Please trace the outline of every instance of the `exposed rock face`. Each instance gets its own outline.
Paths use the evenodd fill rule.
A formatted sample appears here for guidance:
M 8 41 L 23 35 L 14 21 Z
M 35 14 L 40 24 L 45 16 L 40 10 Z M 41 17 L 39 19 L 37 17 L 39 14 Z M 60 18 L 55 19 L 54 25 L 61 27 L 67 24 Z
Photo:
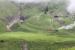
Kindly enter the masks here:
M 7 31 L 11 31 L 11 27 L 15 24 L 19 22 L 21 23 L 25 22 L 23 21 L 29 18 L 28 16 L 24 17 L 25 16 L 16 16 L 14 17 L 8 17 L 7 19 L 7 23 L 6 27 Z
M 11 31 L 11 27 L 18 22 L 19 22 L 20 18 L 20 16 L 18 14 L 17 16 L 7 17 L 6 20 L 7 20 L 6 23 L 7 23 L 6 27 L 7 31 Z

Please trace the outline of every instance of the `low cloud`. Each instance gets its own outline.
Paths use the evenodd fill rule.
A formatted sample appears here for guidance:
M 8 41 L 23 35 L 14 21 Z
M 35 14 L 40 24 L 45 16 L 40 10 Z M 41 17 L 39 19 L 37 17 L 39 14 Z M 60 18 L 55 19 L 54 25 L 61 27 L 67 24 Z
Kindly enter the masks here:
M 75 14 L 75 0 L 69 0 L 69 5 L 68 3 L 67 11 L 72 14 Z
M 18 3 L 23 2 L 47 2 L 51 0 L 13 0 L 11 1 L 20 2 Z

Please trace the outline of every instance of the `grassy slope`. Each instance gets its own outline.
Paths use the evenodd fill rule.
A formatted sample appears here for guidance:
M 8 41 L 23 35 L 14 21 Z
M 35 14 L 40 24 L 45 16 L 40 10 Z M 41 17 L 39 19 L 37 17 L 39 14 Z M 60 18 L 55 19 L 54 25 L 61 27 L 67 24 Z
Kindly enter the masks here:
M 37 7 L 32 5 L 33 7 L 29 6 L 29 7 L 25 7 L 25 9 L 22 10 L 22 15 L 26 16 L 25 15 L 27 15 L 31 17 L 23 23 L 23 24 L 19 25 L 19 27 L 16 27 L 16 29 L 13 29 L 17 31 L 42 32 L 45 31 L 45 32 L 49 32 L 47 31 L 48 29 L 57 29 L 58 27 L 60 27 L 60 23 L 54 20 L 53 20 L 53 18 L 52 18 L 54 15 L 58 15 L 63 18 L 65 22 L 65 25 L 70 24 L 70 23 L 73 23 L 72 19 L 68 17 L 65 17 L 63 16 L 63 12 L 65 12 L 66 15 L 66 12 L 65 12 L 64 8 L 61 7 L 58 3 L 57 5 L 53 5 L 53 7 L 49 8 L 49 11 L 48 14 L 43 14 L 43 12 L 42 11 L 40 11 L 40 9 L 43 9 L 39 7 Z M 50 16 L 52 14 L 50 13 L 51 11 L 50 10 L 52 10 L 53 11 L 53 14 L 54 14 L 52 17 Z M 59 6 L 57 8 L 54 7 Z M 39 16 L 42 13 L 42 15 L 41 16 Z M 61 16 L 60 13 L 62 14 Z M 62 11 L 60 12 L 60 11 Z M 40 8 L 40 9 L 39 9 Z M 59 9 L 60 8 L 60 9 Z M 62 8 L 62 9 L 61 9 Z M 57 10 L 57 11 L 56 11 Z M 56 14 L 55 13 L 56 13 Z M 17 30 L 16 29 L 17 29 Z M 21 29 L 21 30 L 20 30 Z
M 21 30 L 21 31 L 40 32 L 40 31 L 47 31 L 48 29 L 54 29 L 57 28 L 60 26 L 59 23 L 55 21 L 53 21 L 53 19 L 50 16 L 43 14 L 39 17 L 39 14 L 41 14 L 42 13 L 42 11 L 40 11 L 41 8 L 39 7 L 34 6 L 32 7 L 31 4 L 30 7 L 24 7 L 22 11 L 22 15 L 26 16 L 26 15 L 30 16 L 30 18 L 28 20 L 24 22 L 24 24 L 19 25 L 20 27 L 16 27 L 16 26 L 15 27 L 17 28 L 14 28 L 14 30 L 19 31 Z M 6 20 L 5 17 L 7 17 L 7 16 L 13 16 L 16 15 L 17 9 L 16 7 L 15 4 L 9 3 L 9 2 L 2 2 L 2 3 L 0 3 L 0 6 L 1 8 L 0 8 L 0 19 L 3 19 Z M 5 23 L 6 23 L 6 21 L 2 21 L 0 20 L 0 23 L 2 23 L 0 24 L 0 27 L 4 27 L 0 29 L 0 33 L 1 31 L 5 31 L 6 28 L 5 28 Z M 66 24 L 72 23 L 73 21 L 70 18 L 64 18 L 64 20 Z M 49 10 L 56 11 L 54 9 L 59 10 L 59 9 L 57 9 L 55 7 L 52 7 L 52 9 L 50 7 Z M 59 6 L 60 6 L 60 5 Z M 59 12 L 60 13 L 60 12 Z M 16 30 L 17 29 L 17 30 Z
M 3 39 L 8 40 L 13 39 L 22 39 L 28 41 L 37 41 L 41 40 L 42 42 L 42 40 L 51 42 L 50 41 L 54 42 L 52 41 L 56 42 L 54 41 L 60 42 L 65 41 L 74 40 L 74 38 L 68 38 L 70 37 L 63 38 L 65 37 L 60 37 L 57 35 L 52 35 L 40 33 L 30 33 L 18 32 L 12 32 L 8 33 L 4 33 L 0 34 L 0 38 Z M 73 36 L 73 35 L 72 34 L 72 36 Z M 5 38 L 3 38 L 3 37 L 4 37 Z M 53 39 L 52 40 L 52 38 L 53 38 Z
M 36 49 L 36 50 L 40 50 L 41 49 L 41 50 L 49 50 L 52 49 L 52 50 L 55 50 L 56 48 L 59 49 L 62 48 L 65 49 L 65 48 L 72 48 L 72 50 L 75 50 L 73 49 L 75 47 L 75 36 L 74 35 L 63 35 L 63 36 L 58 36 L 58 35 L 43 34 L 43 33 L 25 33 L 25 32 L 10 32 L 8 33 L 8 32 L 7 33 L 2 33 L 2 34 L 0 34 L 0 40 L 5 40 L 5 42 L 6 44 L 9 44 L 8 47 L 5 47 L 5 44 L 3 43 L 3 44 L 1 43 L 0 44 L 2 44 L 0 47 L 1 47 L 1 46 L 4 47 L 7 49 L 7 48 L 10 48 L 13 47 L 12 50 L 14 49 L 18 49 L 18 47 L 21 47 L 19 46 L 20 40 L 24 40 L 28 42 L 30 50 L 35 50 Z M 11 43 L 14 43 L 13 45 L 10 45 Z M 5 50 L 3 47 L 2 50 L 4 49 Z M 4 46 L 2 46 L 2 45 L 4 45 Z M 9 46 L 11 46 L 11 47 L 9 47 Z M 14 48 L 13 46 L 15 46 Z M 40 48 L 39 48 L 40 45 Z M 68 36 L 69 36 L 69 37 Z M 9 42 L 9 43 L 8 43 Z M 15 43 L 16 42 L 16 43 Z M 18 45 L 18 46 L 17 45 Z M 1 48 L 0 48 L 1 49 Z M 39 49 L 38 49 L 39 48 Z
M 61 33 L 55 33 L 53 34 L 57 34 L 57 35 L 53 35 L 40 33 L 31 33 L 17 32 L 8 32 L 6 33 L 1 33 L 0 36 L 0 40 L 5 40 L 5 42 L 4 43 L 0 43 L 0 50 L 20 50 L 20 46 L 19 45 L 18 47 L 19 43 L 18 41 L 23 40 L 27 41 L 29 44 L 30 50 L 55 50 L 57 48 L 59 50 L 61 49 L 59 48 L 63 48 L 63 50 L 65 50 L 65 46 L 66 48 L 70 48 L 70 50 L 75 50 L 74 46 L 75 48 L 75 36 L 71 34 L 69 35 L 58 35 L 59 34 Z M 50 28 L 54 27 L 54 28 L 59 24 L 57 22 L 49 23 L 51 22 L 49 21 L 51 18 L 45 15 L 42 15 L 39 19 L 41 20 L 36 20 L 37 18 L 35 15 L 36 13 L 37 17 L 40 13 L 38 12 L 40 12 L 37 8 L 37 11 L 35 7 L 34 9 L 27 9 L 23 11 L 23 15 L 35 16 L 35 18 L 33 17 L 31 17 L 28 21 L 21 25 L 20 24 L 21 28 L 18 29 L 24 29 L 24 32 L 26 30 L 30 31 L 37 32 L 41 30 L 45 31 L 48 29 L 46 28 Z M 16 6 L 14 9 L 11 7 L 14 7 L 14 5 L 10 6 L 6 6 L 9 4 L 5 5 L 4 4 L 4 8 L 2 5 L 3 13 L 1 13 L 2 9 L 0 12 L 0 14 L 1 18 L 5 18 L 5 16 L 12 16 L 13 14 L 17 14 L 13 12 L 16 12 L 13 10 L 16 10 Z M 2 22 L 2 25 L 0 24 L 1 25 L 0 28 L 1 29 L 0 32 L 1 31 L 5 30 L 2 28 L 2 30 L 1 28 L 4 24 Z M 69 21 L 66 21 L 70 19 L 69 18 L 65 18 L 66 23 Z M 58 24 L 56 25 L 55 26 L 56 23 Z M 67 33 L 69 33 L 68 31 Z

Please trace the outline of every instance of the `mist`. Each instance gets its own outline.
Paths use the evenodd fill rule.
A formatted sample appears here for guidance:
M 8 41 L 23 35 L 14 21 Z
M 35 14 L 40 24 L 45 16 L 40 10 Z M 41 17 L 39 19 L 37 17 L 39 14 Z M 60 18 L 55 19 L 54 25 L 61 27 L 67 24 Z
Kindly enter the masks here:
M 68 6 L 67 9 L 68 12 L 73 15 L 75 14 L 75 0 L 69 0 Z
M 47 2 L 51 0 L 10 0 L 13 1 L 20 3 L 24 3 L 22 2 L 27 3 L 32 2 L 36 3 L 41 2 Z

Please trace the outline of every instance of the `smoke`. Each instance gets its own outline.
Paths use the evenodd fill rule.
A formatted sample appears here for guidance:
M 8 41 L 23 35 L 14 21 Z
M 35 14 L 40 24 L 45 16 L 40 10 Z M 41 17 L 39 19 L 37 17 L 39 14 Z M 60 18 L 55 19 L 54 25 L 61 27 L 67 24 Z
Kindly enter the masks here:
M 73 15 L 75 14 L 75 0 L 69 0 L 68 6 L 67 9 L 68 12 Z

